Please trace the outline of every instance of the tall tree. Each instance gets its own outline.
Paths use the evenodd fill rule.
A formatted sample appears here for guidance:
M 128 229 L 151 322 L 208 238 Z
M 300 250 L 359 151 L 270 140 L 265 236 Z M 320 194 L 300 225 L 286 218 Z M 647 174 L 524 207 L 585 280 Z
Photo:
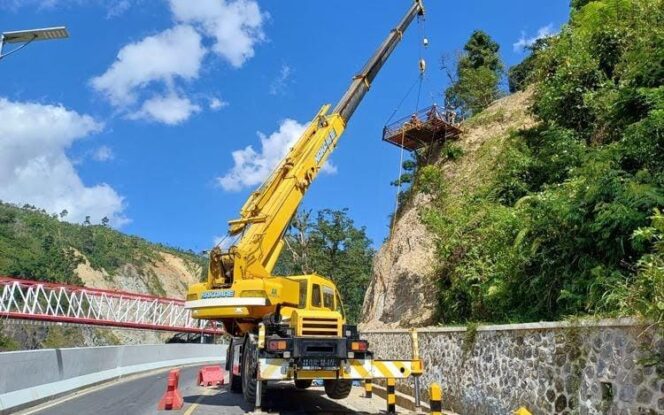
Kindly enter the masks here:
M 347 213 L 347 209 L 341 210 L 324 209 L 318 212 L 314 221 L 311 211 L 302 211 L 295 216 L 285 237 L 286 247 L 279 261 L 275 273 L 283 275 L 293 275 L 315 273 L 332 279 L 338 287 L 344 303 L 348 321 L 356 322 L 360 314 L 365 291 L 371 278 L 371 269 L 374 251 L 363 227 L 357 228 Z
M 445 94 L 447 105 L 458 109 L 462 112 L 469 115 L 479 112 L 485 108 L 493 101 L 499 97 L 498 85 L 500 81 L 503 69 L 503 65 L 498 54 L 499 46 L 488 34 L 479 30 L 475 30 L 464 47 L 464 53 L 459 56 L 456 68 L 456 80 L 446 89 Z

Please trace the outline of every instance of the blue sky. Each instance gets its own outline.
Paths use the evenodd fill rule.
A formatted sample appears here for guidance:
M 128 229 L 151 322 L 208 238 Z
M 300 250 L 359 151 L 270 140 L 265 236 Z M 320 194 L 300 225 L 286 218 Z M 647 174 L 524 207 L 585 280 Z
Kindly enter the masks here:
M 209 248 L 215 238 L 226 233 L 226 221 L 235 218 L 239 208 L 295 136 L 324 103 L 333 103 L 341 96 L 353 76 L 407 9 L 409 0 L 348 0 L 331 2 L 267 0 L 150 0 L 0 0 L 0 31 L 67 24 L 72 37 L 62 41 L 37 42 L 0 62 L 0 200 L 18 203 L 32 203 L 51 212 L 69 211 L 67 220 L 79 222 L 89 214 L 96 223 L 105 215 L 121 230 L 155 241 L 198 251 Z M 422 32 L 431 41 L 425 55 L 429 67 L 422 93 L 421 107 L 439 101 L 445 78 L 439 67 L 440 56 L 460 50 L 474 28 L 486 30 L 501 46 L 501 56 L 508 67 L 525 57 L 520 47 L 538 37 L 557 31 L 568 17 L 568 0 L 537 1 L 527 0 L 449 2 L 428 0 L 425 27 L 412 25 L 351 121 L 326 173 L 319 176 L 304 200 L 305 209 L 347 208 L 358 225 L 366 226 L 369 235 L 378 246 L 387 234 L 388 216 L 394 208 L 395 188 L 388 185 L 398 174 L 399 150 L 381 141 L 381 129 L 416 76 Z M 415 96 L 410 97 L 397 115 L 402 116 L 415 109 Z

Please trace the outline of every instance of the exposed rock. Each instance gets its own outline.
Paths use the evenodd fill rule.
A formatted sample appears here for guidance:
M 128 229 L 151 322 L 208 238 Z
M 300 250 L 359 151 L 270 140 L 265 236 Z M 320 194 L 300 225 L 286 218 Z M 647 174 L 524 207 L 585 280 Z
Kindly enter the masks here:
M 430 203 L 430 197 L 418 192 L 403 208 L 386 243 L 380 248 L 374 259 L 373 277 L 364 299 L 362 329 L 409 327 L 420 327 L 435 324 L 437 289 L 435 277 L 436 265 L 434 237 L 420 220 L 420 209 Z M 434 161 L 443 172 L 449 191 L 460 193 L 470 190 L 477 181 L 478 169 L 476 153 L 481 149 L 491 158 L 497 156 L 499 148 L 511 131 L 533 125 L 534 121 L 527 113 L 530 91 L 514 94 L 499 100 L 481 114 L 481 119 L 464 126 L 464 133 L 457 143 L 465 154 L 456 162 Z

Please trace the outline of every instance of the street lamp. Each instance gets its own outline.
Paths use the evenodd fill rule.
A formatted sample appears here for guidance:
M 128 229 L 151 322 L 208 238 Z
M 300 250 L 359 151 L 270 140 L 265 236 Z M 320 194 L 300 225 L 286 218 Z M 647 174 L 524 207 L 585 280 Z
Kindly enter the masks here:
M 53 27 L 37 29 L 6 32 L 0 33 L 0 59 L 1 59 L 23 48 L 34 41 L 41 40 L 46 40 L 63 39 L 69 37 L 67 29 L 63 25 L 58 27 Z M 10 44 L 12 43 L 23 43 L 22 45 L 5 54 L 2 54 L 2 49 L 5 44 Z

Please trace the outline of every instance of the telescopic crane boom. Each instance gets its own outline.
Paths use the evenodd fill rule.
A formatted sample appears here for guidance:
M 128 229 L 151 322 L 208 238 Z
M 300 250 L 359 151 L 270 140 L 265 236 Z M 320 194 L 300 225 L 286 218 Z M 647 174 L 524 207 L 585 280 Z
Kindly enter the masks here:
M 222 321 L 227 332 L 233 336 L 227 351 L 226 368 L 229 372 L 231 391 L 244 393 L 244 399 L 260 408 L 263 385 L 268 381 L 294 380 L 296 387 L 305 388 L 311 385 L 312 379 L 324 379 L 325 392 L 330 398 L 341 399 L 349 396 L 352 380 L 379 378 L 402 378 L 423 373 L 420 361 L 379 362 L 374 360 L 366 341 L 360 339 L 356 327 L 346 323 L 341 300 L 334 282 L 319 275 L 273 276 L 272 272 L 284 244 L 284 235 L 304 195 L 336 146 L 350 119 L 382 67 L 415 17 L 424 13 L 421 0 L 415 0 L 399 23 L 390 33 L 353 81 L 336 106 L 324 105 L 308 125 L 301 136 L 262 186 L 250 196 L 240 212 L 240 217 L 229 222 L 229 235 L 239 237 L 238 242 L 225 252 L 218 246 L 211 251 L 207 281 L 189 287 L 185 306 L 193 310 L 192 317 Z M 389 367 L 400 368 L 394 372 L 388 371 Z
M 304 132 L 263 185 L 252 194 L 240 211 L 240 218 L 229 221 L 229 236 L 241 235 L 237 243 L 225 252 L 219 246 L 211 250 L 207 284 L 191 286 L 188 298 L 189 306 L 195 310 L 194 316 L 202 318 L 236 318 L 261 319 L 264 313 L 272 311 L 277 304 L 297 306 L 299 302 L 297 283 L 281 277 L 273 277 L 272 272 L 284 244 L 284 235 L 304 195 L 334 149 L 347 124 L 382 67 L 402 37 L 404 32 L 417 15 L 424 15 L 424 9 L 421 0 L 415 0 L 399 23 L 389 34 L 363 68 L 353 79 L 352 83 L 331 112 L 330 105 L 324 105 L 308 125 Z M 257 293 L 265 291 L 267 301 L 258 300 L 248 294 L 242 297 L 242 291 Z M 207 292 L 211 290 L 230 288 L 234 290 L 217 293 Z M 226 306 L 233 307 L 232 314 L 221 309 Z M 237 285 L 249 280 L 244 287 Z M 247 307 L 239 313 L 238 307 Z

